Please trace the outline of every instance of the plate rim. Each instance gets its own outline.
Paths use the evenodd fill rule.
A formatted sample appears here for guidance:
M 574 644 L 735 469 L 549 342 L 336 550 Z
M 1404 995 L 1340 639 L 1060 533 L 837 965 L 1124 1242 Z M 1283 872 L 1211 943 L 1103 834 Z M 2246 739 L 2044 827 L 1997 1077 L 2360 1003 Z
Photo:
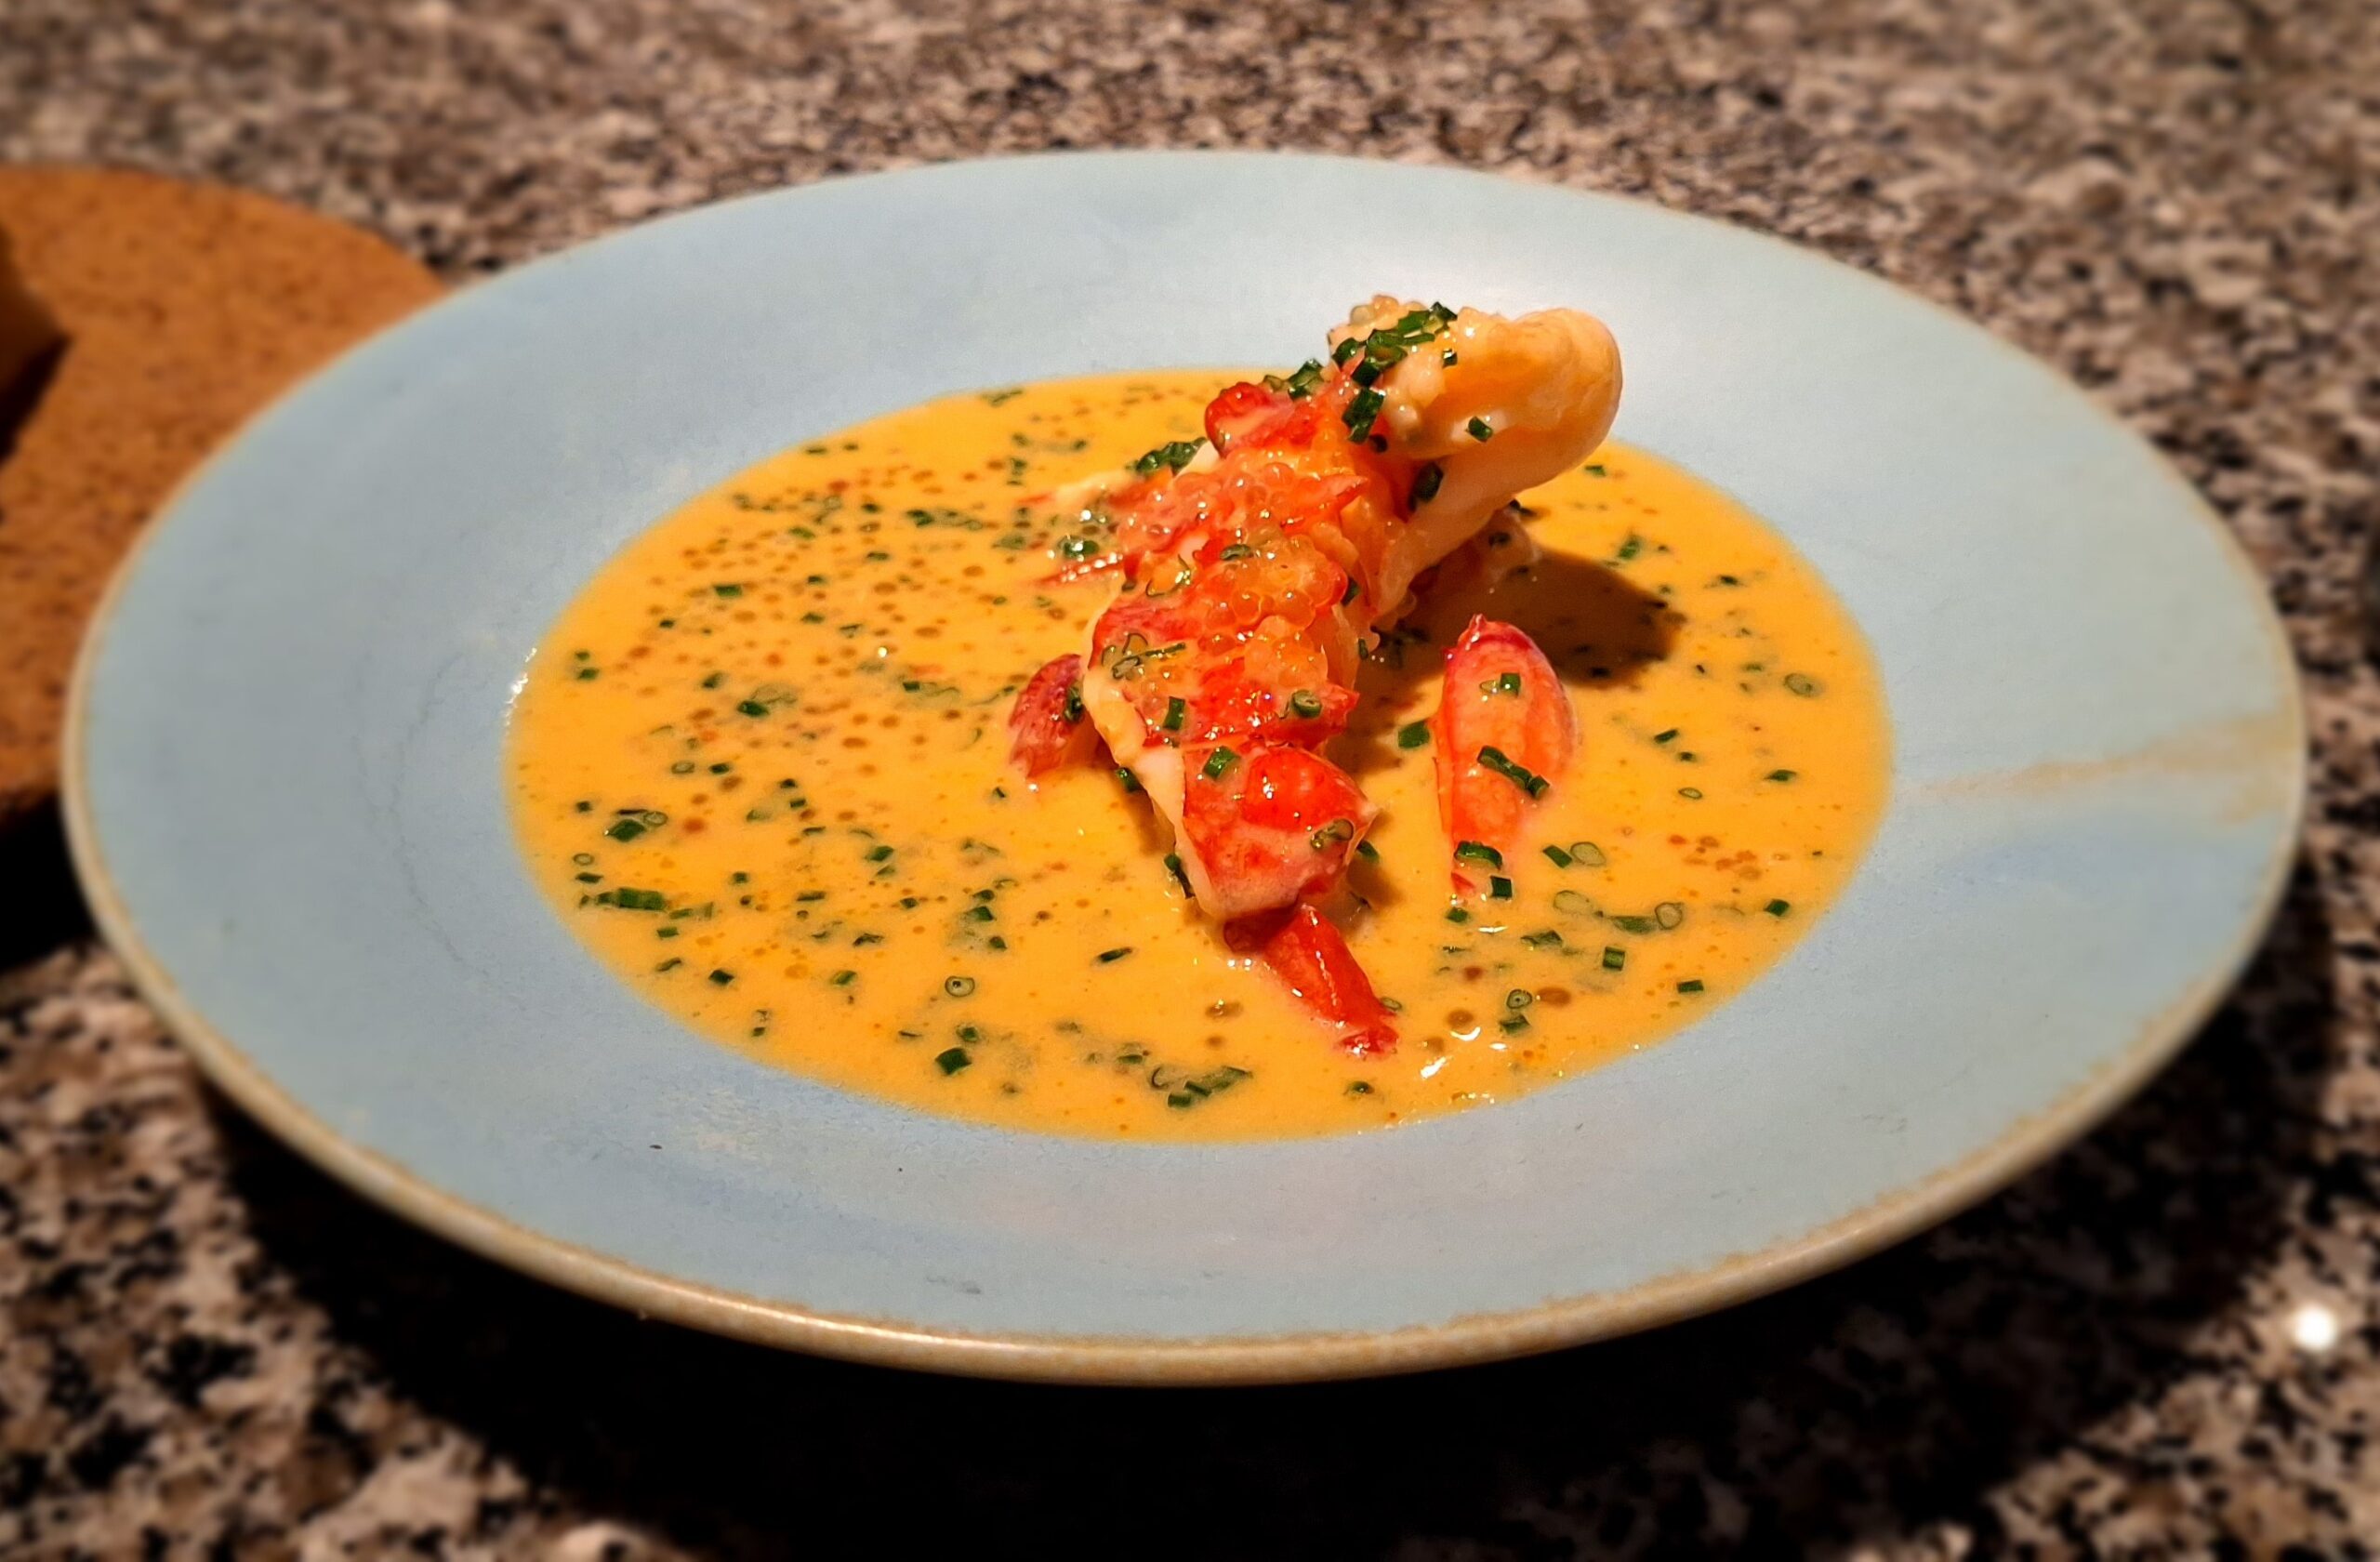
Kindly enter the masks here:
M 71 859 L 99 931 L 139 992 L 211 1082 L 292 1150 L 372 1202 L 483 1259 L 627 1312 L 744 1341 L 863 1363 L 1015 1381 L 1129 1385 L 1281 1383 L 1384 1375 L 1483 1363 L 1627 1335 L 1749 1301 L 1867 1257 L 1980 1203 L 2089 1132 L 2150 1079 L 2207 1022 L 2259 950 L 2283 898 L 2301 845 L 2308 783 L 2304 762 L 2292 766 L 2285 815 L 2254 902 L 2230 948 L 2116 1053 L 2051 1103 L 1967 1155 L 1834 1221 L 1709 1266 L 1668 1273 L 1629 1287 L 1385 1330 L 1206 1338 L 967 1331 L 842 1314 L 680 1278 L 539 1231 L 451 1193 L 404 1165 L 353 1143 L 294 1099 L 191 1004 L 148 948 L 107 867 L 94 818 L 85 743 L 100 649 L 130 580 L 180 500 L 263 418 L 305 394 L 358 349 L 473 288 L 451 291 L 319 365 L 271 400 L 177 483 L 114 570 L 83 632 L 68 687 L 61 740 L 60 803 Z M 2282 685 L 2281 724 L 2290 754 L 2303 756 L 2309 733 L 2297 656 L 2260 573 L 2239 539 L 2167 455 L 2052 364 L 1926 296 L 1776 233 L 1646 199 L 1449 165 L 1424 165 L 1435 173 L 1490 179 L 1713 223 L 1831 265 L 1929 310 L 2047 375 L 2073 409 L 2147 451 L 2254 602 Z M 1395 168 L 1413 165 L 1384 159 L 1295 152 L 1109 149 L 962 158 L 777 186 L 697 205 L 553 251 L 496 274 L 509 277 L 582 253 L 656 222 L 825 186 L 910 178 L 972 165 L 1135 160 L 1307 163 Z

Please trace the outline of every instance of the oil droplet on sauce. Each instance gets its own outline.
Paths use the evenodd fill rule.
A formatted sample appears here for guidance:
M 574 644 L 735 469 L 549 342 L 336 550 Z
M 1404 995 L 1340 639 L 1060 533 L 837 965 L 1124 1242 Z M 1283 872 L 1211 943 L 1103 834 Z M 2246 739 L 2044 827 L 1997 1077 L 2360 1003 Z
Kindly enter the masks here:
M 615 556 L 562 615 L 535 657 L 514 711 L 508 761 L 514 817 L 532 874 L 591 950 L 654 1005 L 716 1040 L 789 1069 L 924 1109 L 1030 1131 L 1157 1140 L 1276 1138 L 1377 1128 L 1512 1099 L 1644 1046 L 1724 1004 L 1803 934 L 1851 875 L 1884 805 L 1889 742 L 1880 682 L 1858 630 L 1810 567 L 1739 506 L 1672 466 L 1620 444 L 1524 498 L 1542 559 L 1490 586 L 1445 579 L 1366 668 L 1363 707 L 1335 751 L 1383 811 L 1350 883 L 1371 906 L 1348 940 L 1398 1014 L 1403 1042 L 1389 1058 L 1350 1059 L 1190 909 L 1164 861 L 1163 827 L 1104 768 L 1024 781 L 1007 763 L 1007 706 L 1036 667 L 1079 645 L 1109 587 L 1050 583 L 1077 529 L 1038 502 L 1050 489 L 1198 432 L 1201 409 L 1228 376 L 1170 372 L 1069 380 L 937 401 L 789 449 L 689 504 Z M 1401 748 L 1396 731 L 1434 710 L 1445 644 L 1480 611 L 1529 629 L 1566 678 L 1583 733 L 1578 765 L 1534 816 L 1532 844 L 1507 858 L 1514 894 L 1452 921 L 1429 748 Z

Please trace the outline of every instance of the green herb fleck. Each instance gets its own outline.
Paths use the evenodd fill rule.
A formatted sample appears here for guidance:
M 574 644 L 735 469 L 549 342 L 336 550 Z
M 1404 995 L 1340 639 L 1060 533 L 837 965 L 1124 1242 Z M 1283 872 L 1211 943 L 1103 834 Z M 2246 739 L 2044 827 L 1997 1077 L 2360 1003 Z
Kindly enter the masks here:
M 1160 469 L 1178 473 L 1196 457 L 1205 442 L 1198 440 L 1171 442 L 1158 446 L 1145 453 L 1131 463 L 1132 470 L 1143 476 L 1152 475 Z
M 1499 748 L 1488 746 L 1479 749 L 1476 759 L 1479 764 L 1504 776 L 1534 798 L 1541 796 L 1551 785 L 1544 777 L 1536 774 L 1512 761 Z

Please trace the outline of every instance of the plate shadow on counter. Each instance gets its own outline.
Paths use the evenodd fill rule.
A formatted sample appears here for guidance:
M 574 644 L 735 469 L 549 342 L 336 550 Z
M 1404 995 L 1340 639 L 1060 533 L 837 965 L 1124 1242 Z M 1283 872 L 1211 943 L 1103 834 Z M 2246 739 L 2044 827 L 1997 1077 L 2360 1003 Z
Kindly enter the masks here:
M 258 1241 L 403 1397 L 475 1434 L 570 1507 L 642 1529 L 702 1555 L 796 1555 L 838 1533 L 1006 1553 L 1250 1557 L 1383 1555 L 1418 1537 L 1469 1542 L 1463 1555 L 1523 1557 L 1592 1552 L 1773 1552 L 1937 1518 L 1966 1523 L 1984 1551 L 2002 1534 L 1984 1499 L 1997 1481 L 2208 1365 L 2205 1330 L 2280 1253 L 2289 1229 L 2334 1199 L 2371 1197 L 2358 1162 L 2317 1154 L 2315 1109 L 2337 1045 L 2331 942 L 2313 873 L 2303 867 L 2244 986 L 2170 1069 L 2096 1132 L 1976 1211 L 1842 1273 L 1715 1317 L 1548 1357 L 1395 1380 L 1274 1389 L 1141 1391 L 1023 1386 L 914 1375 L 787 1356 L 635 1319 L 509 1274 L 365 1207 L 215 1099 Z

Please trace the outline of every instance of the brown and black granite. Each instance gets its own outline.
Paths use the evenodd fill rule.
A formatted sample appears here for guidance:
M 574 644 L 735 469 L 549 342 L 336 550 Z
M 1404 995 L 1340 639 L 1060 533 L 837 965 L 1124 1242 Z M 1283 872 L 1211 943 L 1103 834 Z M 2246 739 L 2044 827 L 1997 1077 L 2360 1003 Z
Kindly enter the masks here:
M 509 1277 L 374 1212 L 280 1149 L 216 1099 L 86 934 L 36 841 L 0 870 L 0 1555 L 120 1556 L 987 1555 L 1466 1559 L 1676 1555 L 2356 1557 L 2380 1551 L 2380 671 L 2362 648 L 2360 576 L 2380 470 L 2380 14 L 2367 0 L 1567 5 L 769 6 L 755 0 L 7 1 L 0 5 L 0 157 L 100 159 L 245 184 L 379 230 L 458 281 L 654 213 L 830 173 L 1063 145 L 1300 147 L 1472 165 L 1648 198 L 1791 236 L 1954 307 L 2071 373 L 2201 483 L 2268 575 L 2306 670 L 2315 735 L 2310 828 L 2282 920 L 2240 994 L 2165 1077 L 2069 1154 L 1937 1233 L 1800 1291 L 1647 1337 L 1487 1370 L 1317 1389 L 1154 1395 L 975 1385 L 774 1356 L 636 1321 Z

